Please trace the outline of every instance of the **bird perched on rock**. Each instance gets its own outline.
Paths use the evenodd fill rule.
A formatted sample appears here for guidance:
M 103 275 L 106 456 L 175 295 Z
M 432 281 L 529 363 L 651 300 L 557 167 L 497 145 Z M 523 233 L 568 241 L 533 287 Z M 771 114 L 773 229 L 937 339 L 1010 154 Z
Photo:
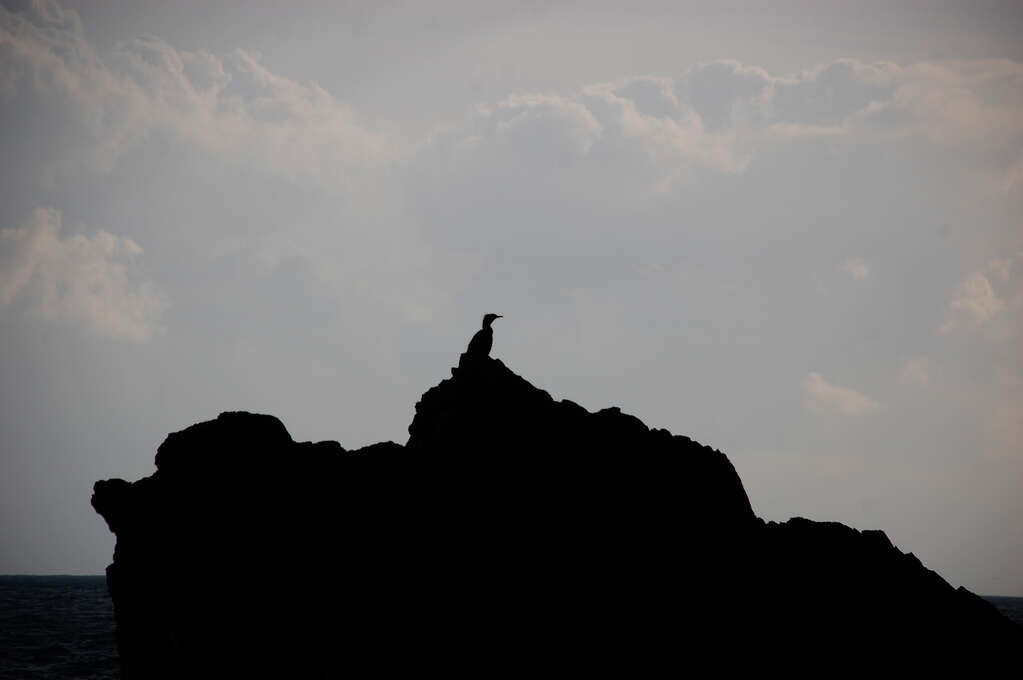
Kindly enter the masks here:
M 493 333 L 491 325 L 496 318 L 504 318 L 500 315 L 490 313 L 485 315 L 482 322 L 482 328 L 474 334 L 468 345 L 465 355 L 471 358 L 479 358 L 489 356 L 493 341 Z

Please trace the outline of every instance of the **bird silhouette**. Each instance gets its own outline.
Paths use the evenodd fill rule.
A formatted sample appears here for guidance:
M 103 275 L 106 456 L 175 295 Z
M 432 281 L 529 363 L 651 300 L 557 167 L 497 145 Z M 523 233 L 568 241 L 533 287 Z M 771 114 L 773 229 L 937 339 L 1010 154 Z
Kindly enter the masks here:
M 490 351 L 493 343 L 493 333 L 491 325 L 496 318 L 503 318 L 501 315 L 489 313 L 483 317 L 482 328 L 474 334 L 468 345 L 466 352 L 467 357 L 478 358 L 489 356 Z

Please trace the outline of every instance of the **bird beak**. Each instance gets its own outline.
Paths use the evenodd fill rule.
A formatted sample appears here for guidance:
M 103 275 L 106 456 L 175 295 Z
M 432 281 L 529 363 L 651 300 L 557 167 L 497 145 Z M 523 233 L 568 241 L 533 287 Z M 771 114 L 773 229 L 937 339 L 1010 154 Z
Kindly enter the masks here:
M 496 315 L 496 318 L 503 318 L 503 316 L 501 315 Z

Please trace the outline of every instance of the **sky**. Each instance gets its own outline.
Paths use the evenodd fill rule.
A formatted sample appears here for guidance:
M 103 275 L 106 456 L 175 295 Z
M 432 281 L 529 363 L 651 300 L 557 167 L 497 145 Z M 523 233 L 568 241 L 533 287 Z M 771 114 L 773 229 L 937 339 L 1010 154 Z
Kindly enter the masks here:
M 736 467 L 758 516 L 781 522 L 795 515 L 884 531 L 948 581 L 982 594 L 1023 596 L 1023 44 L 1023 11 L 1017 3 L 641 2 L 436 2 L 12 2 L 0 2 L 0 573 L 103 573 L 115 539 L 88 504 L 94 480 L 151 475 L 155 450 L 167 434 L 231 409 L 275 414 L 297 440 L 337 440 L 350 449 L 385 439 L 404 443 L 419 394 L 446 377 L 486 312 L 499 312 L 492 354 L 541 388 L 595 410 L 610 405 L 724 451 Z

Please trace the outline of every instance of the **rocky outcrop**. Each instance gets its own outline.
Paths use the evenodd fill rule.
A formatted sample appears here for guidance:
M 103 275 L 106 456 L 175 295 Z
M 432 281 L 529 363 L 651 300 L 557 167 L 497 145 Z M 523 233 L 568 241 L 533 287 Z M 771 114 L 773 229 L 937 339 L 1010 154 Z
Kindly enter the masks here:
M 593 413 L 567 400 L 556 401 L 495 359 L 462 360 L 451 377 L 422 395 L 405 446 L 388 442 L 350 451 L 335 442 L 295 443 L 279 419 L 264 415 L 229 413 L 170 435 L 157 451 L 155 474 L 135 482 L 97 481 L 92 503 L 118 538 L 107 580 L 115 607 L 124 677 L 354 677 L 438 670 L 451 675 L 485 676 L 563 672 L 631 675 L 656 668 L 679 673 L 701 658 L 729 666 L 784 660 L 789 665 L 838 656 L 873 661 L 894 653 L 904 660 L 991 658 L 1021 641 L 1019 630 L 981 599 L 948 583 L 890 543 L 884 533 L 798 519 L 777 525 L 757 519 L 735 470 L 724 454 L 610 408 Z

